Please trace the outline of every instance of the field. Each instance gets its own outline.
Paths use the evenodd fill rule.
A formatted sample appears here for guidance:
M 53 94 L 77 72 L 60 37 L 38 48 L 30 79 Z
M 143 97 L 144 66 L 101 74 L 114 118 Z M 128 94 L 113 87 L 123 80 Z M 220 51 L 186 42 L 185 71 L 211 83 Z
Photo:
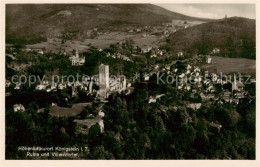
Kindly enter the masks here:
M 109 31 L 111 30 L 103 31 L 97 31 L 98 35 L 97 34 L 93 37 L 90 38 L 80 37 L 69 40 L 66 40 L 63 44 L 60 37 L 55 37 L 47 38 L 47 42 L 43 42 L 39 43 L 26 45 L 26 48 L 31 49 L 40 49 L 45 48 L 46 51 L 50 51 L 54 52 L 58 50 L 64 50 L 68 53 L 77 48 L 79 52 L 83 52 L 89 49 L 90 45 L 99 48 L 103 49 L 108 48 L 110 44 L 114 44 L 123 41 L 127 39 L 131 39 L 134 41 L 134 45 L 142 48 L 146 48 L 147 46 L 156 47 L 160 46 L 161 44 L 165 42 L 166 35 L 173 30 L 177 30 L 172 27 L 165 27 L 163 26 L 158 28 L 155 27 L 149 32 L 142 30 L 142 32 L 136 32 L 114 31 Z M 176 20 L 172 20 L 169 24 L 176 26 L 193 26 L 202 23 L 204 23 L 200 21 L 196 21 L 188 20 L 190 21 Z M 164 32 L 166 32 L 166 34 L 159 34 Z M 154 33 L 160 33 L 156 36 Z
M 209 71 L 210 72 L 215 72 L 219 74 L 222 72 L 223 74 L 227 74 L 237 72 L 239 72 L 243 74 L 255 74 L 256 72 L 256 61 L 251 59 L 239 58 L 226 58 L 222 57 L 212 56 L 212 63 L 210 64 L 203 65 L 202 68 Z
M 57 38 L 48 39 L 47 42 L 43 42 L 31 45 L 26 45 L 27 48 L 33 49 L 40 48 L 44 48 L 48 51 L 55 51 L 60 49 L 64 49 L 68 53 L 77 48 L 80 52 L 86 51 L 89 47 L 88 45 L 90 44 L 95 47 L 103 49 L 108 48 L 110 44 L 114 44 L 118 42 L 122 41 L 126 39 L 133 39 L 133 40 L 137 46 L 141 47 L 150 46 L 158 46 L 158 42 L 160 42 L 160 37 L 154 36 L 150 36 L 142 37 L 143 33 L 136 34 L 132 33 L 118 32 L 111 32 L 109 33 L 100 35 L 95 38 L 91 39 L 89 38 L 82 41 L 76 40 L 69 40 L 67 41 L 63 44 L 61 44 L 61 40 Z
M 92 104 L 88 103 L 77 103 L 72 106 L 72 108 L 69 108 L 61 107 L 54 105 L 56 106 L 51 106 L 50 111 L 50 115 L 60 117 L 67 117 L 76 116 L 81 113 L 81 111 L 87 106 Z M 44 110 L 44 108 L 43 108 L 38 111 L 39 112 L 43 112 Z
M 180 26 L 192 26 L 200 24 L 205 23 L 204 21 L 188 20 L 184 20 L 186 21 L 182 20 L 174 19 L 176 20 L 171 20 L 173 21 L 169 24 Z
M 134 44 L 140 47 L 145 47 L 147 46 L 156 47 L 160 46 L 159 43 L 161 40 L 162 39 L 158 36 L 151 35 L 149 36 L 144 37 L 140 36 L 135 36 L 135 38 L 133 38 L 133 41 L 136 43 Z

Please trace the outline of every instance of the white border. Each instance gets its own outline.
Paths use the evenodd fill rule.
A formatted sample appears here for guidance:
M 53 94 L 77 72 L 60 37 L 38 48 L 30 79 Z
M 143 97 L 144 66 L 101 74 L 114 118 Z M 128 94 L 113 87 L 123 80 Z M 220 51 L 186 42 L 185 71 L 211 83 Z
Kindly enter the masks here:
M 0 38 L 1 36 L 0 45 L 0 63 L 1 61 L 0 72 L 0 92 L 1 100 L 0 105 L 1 109 L 0 118 L 0 167 L 3 166 L 150 166 L 192 166 L 196 167 L 207 166 L 244 166 L 260 166 L 259 155 L 259 149 L 256 149 L 256 160 L 71 160 L 5 160 L 5 93 L 5 4 L 20 3 L 28 3 L 32 4 L 39 3 L 56 3 L 54 4 L 63 3 L 128 3 L 148 3 L 159 4 L 166 3 L 164 4 L 181 3 L 206 3 L 210 4 L 217 3 L 225 4 L 230 3 L 249 3 L 256 4 L 256 31 L 259 30 L 259 20 L 258 22 L 259 14 L 259 0 L 192 0 L 187 1 L 175 0 L 174 1 L 166 0 L 159 1 L 153 0 L 145 0 L 141 1 L 137 0 L 130 0 L 126 1 L 120 0 L 98 0 L 92 1 L 74 0 L 76 1 L 68 0 L 54 0 L 56 1 L 48 0 L 2 0 L 0 3 Z M 260 66 L 259 58 L 257 58 L 256 65 L 256 78 L 257 82 L 256 91 L 256 97 L 259 97 L 260 89 L 259 91 L 260 84 L 258 80 L 260 72 L 258 67 Z M 259 46 L 259 35 L 258 31 L 256 33 L 256 57 L 260 56 L 259 55 L 259 50 L 257 46 Z M 259 132 L 259 114 L 260 113 L 256 112 L 256 131 Z M 259 133 L 256 133 L 256 148 L 260 148 L 258 140 L 259 140 Z M 260 111 L 259 104 L 259 100 L 260 99 L 256 98 L 256 111 Z

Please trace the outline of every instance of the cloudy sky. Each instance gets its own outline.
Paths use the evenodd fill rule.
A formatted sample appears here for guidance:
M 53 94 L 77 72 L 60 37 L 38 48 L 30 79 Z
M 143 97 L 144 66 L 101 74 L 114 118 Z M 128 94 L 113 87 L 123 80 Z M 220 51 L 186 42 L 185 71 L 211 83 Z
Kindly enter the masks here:
M 172 11 L 190 16 L 206 18 L 211 18 L 216 19 L 223 18 L 227 13 L 227 17 L 237 16 L 255 19 L 256 15 L 255 10 L 255 5 L 253 4 L 155 4 L 157 5 Z

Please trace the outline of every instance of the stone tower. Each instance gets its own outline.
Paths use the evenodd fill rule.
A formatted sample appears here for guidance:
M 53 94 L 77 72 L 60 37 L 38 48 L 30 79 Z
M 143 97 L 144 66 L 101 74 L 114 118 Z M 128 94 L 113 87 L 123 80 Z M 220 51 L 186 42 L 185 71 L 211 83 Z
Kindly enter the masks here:
M 109 66 L 107 65 L 101 64 L 99 67 L 99 83 L 100 89 L 108 89 L 109 87 Z

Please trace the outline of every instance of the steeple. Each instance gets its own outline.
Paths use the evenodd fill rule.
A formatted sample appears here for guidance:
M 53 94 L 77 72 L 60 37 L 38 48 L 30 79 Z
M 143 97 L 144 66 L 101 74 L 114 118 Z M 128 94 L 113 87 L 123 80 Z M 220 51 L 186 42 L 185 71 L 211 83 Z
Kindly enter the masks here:
M 76 54 L 75 56 L 78 58 L 79 58 L 79 53 L 77 48 L 76 51 L 75 55 Z
M 235 90 L 237 90 L 237 87 L 236 76 L 234 72 L 234 82 L 232 84 L 232 92 Z
M 234 73 L 234 79 L 235 89 L 237 85 L 236 80 L 236 75 Z

